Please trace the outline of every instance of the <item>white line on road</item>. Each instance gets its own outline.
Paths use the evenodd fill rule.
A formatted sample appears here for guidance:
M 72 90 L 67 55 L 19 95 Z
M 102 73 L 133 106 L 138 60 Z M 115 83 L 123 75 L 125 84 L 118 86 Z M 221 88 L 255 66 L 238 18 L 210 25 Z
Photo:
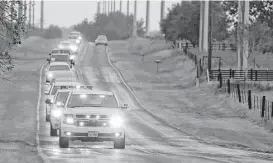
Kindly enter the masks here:
M 42 76 L 44 68 L 47 63 L 44 63 L 41 68 L 40 70 L 39 79 L 39 87 L 38 94 L 39 92 L 37 105 L 36 109 L 37 115 L 36 117 L 37 123 L 36 141 L 36 144 L 38 152 L 38 155 L 40 155 L 43 161 L 44 162 L 48 161 L 46 159 L 47 156 L 43 154 L 42 150 L 41 152 L 40 141 L 39 137 L 40 127 L 40 103 L 42 95 L 41 93 L 42 89 Z

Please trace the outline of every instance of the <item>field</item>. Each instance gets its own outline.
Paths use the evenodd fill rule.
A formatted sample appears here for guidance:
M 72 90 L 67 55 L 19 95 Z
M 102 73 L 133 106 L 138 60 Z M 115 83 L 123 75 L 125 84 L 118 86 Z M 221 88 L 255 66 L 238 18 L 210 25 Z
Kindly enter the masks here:
M 242 148 L 247 150 L 262 151 L 268 151 L 273 152 L 273 140 L 270 131 L 273 128 L 271 122 L 263 123 L 257 112 L 249 112 L 246 105 L 240 104 L 236 102 L 225 93 L 217 93 L 215 97 L 213 90 L 214 85 L 209 85 L 203 81 L 198 88 L 195 85 L 196 69 L 194 63 L 181 53 L 171 49 L 159 51 L 157 47 L 150 46 L 151 53 L 147 53 L 143 61 L 140 53 L 135 53 L 131 51 L 132 47 L 138 48 L 137 40 L 133 45 L 131 41 L 113 41 L 110 45 L 110 49 L 112 53 L 110 57 L 115 66 L 118 68 L 128 85 L 129 85 L 145 107 L 147 109 L 170 124 L 177 126 L 180 130 L 206 142 L 223 146 L 234 148 Z M 154 60 L 163 60 L 159 66 L 159 70 L 157 73 L 157 66 Z M 149 40 L 147 40 L 145 44 L 149 46 Z M 138 41 L 142 43 L 143 39 Z

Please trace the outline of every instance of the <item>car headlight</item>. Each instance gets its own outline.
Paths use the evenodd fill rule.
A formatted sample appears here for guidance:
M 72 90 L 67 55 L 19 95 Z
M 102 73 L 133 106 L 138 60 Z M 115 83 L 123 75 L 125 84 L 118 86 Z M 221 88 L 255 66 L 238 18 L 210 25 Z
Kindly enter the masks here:
M 70 60 L 74 60 L 75 58 L 74 54 L 73 56 L 72 54 L 70 57 Z
M 123 123 L 123 119 L 119 116 L 115 116 L 111 118 L 110 121 L 110 125 L 114 127 L 121 127 Z
M 53 76 L 53 74 L 52 73 L 48 73 L 47 76 L 48 78 L 52 78 Z
M 72 51 L 76 51 L 77 49 L 77 47 L 76 46 L 72 46 L 70 47 Z
M 76 40 L 76 43 L 80 43 L 80 40 Z
M 81 40 L 82 38 L 80 35 L 79 39 Z
M 62 49 L 64 47 L 61 45 L 59 45 L 58 48 Z
M 59 118 L 62 114 L 62 110 L 51 110 L 52 117 L 53 115 L 54 117 Z

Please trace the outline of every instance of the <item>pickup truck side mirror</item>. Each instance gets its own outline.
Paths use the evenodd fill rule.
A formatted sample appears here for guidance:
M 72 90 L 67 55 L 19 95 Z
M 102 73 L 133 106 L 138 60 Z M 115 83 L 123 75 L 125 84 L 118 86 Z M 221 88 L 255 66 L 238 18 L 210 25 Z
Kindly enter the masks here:
M 48 54 L 51 56 L 51 53 Z
M 50 99 L 46 99 L 45 103 L 48 104 L 53 104 L 53 103 Z
M 125 110 L 129 108 L 129 105 L 127 104 L 123 104 L 121 107 L 122 110 Z
M 48 63 L 50 60 L 48 57 L 47 59 Z

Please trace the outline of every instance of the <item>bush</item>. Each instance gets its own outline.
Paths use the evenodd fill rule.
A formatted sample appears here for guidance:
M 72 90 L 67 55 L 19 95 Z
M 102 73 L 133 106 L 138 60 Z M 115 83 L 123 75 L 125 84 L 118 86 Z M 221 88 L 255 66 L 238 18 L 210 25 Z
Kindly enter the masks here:
M 49 39 L 62 38 L 63 36 L 63 34 L 62 29 L 57 26 L 51 25 L 50 24 L 49 28 L 45 29 L 44 32 L 43 37 L 47 39 Z

